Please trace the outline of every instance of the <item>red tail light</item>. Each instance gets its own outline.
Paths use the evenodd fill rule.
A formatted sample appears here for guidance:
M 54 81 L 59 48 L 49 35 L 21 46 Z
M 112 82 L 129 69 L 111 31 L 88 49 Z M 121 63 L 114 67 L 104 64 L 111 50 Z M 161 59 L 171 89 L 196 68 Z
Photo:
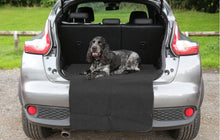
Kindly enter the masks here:
M 49 51 L 51 44 L 49 32 L 49 21 L 47 20 L 43 35 L 42 39 L 37 39 L 29 41 L 25 41 L 24 48 L 25 52 L 29 53 L 40 54 L 45 54 Z
M 180 40 L 180 36 L 177 21 L 175 24 L 174 30 L 174 34 L 173 38 L 172 47 L 173 51 L 178 55 L 188 55 L 197 54 L 199 50 L 199 47 L 198 43 L 187 40 Z

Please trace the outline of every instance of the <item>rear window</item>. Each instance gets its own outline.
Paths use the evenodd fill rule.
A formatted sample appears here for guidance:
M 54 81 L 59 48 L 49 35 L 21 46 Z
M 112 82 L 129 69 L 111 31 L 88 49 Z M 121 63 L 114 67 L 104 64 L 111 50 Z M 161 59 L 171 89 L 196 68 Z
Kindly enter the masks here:
M 102 19 L 111 18 L 116 18 L 120 19 L 121 23 L 127 23 L 129 20 L 131 12 L 136 11 L 143 11 L 147 13 L 148 16 L 148 13 L 146 5 L 137 3 L 135 3 L 121 2 L 119 6 L 119 10 L 106 10 L 106 6 L 105 3 L 101 2 L 93 2 L 91 3 L 87 3 L 79 4 L 77 7 L 77 9 L 81 7 L 91 7 L 93 9 L 94 13 L 94 15 L 95 19 L 93 23 L 101 23 L 102 21 Z

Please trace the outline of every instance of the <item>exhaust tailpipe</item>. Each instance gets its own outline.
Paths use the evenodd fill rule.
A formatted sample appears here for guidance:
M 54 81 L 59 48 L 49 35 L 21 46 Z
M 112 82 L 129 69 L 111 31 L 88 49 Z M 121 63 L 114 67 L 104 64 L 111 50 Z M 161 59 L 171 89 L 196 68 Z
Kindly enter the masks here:
M 61 132 L 61 136 L 64 138 L 70 138 L 70 131 L 66 130 L 62 130 Z

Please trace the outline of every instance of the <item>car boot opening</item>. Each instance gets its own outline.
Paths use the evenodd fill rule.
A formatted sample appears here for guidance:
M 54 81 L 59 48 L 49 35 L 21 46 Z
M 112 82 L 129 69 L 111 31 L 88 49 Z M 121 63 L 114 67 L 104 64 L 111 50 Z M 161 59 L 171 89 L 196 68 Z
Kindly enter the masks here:
M 63 71 L 65 78 L 69 77 L 71 74 L 72 67 L 77 67 L 81 64 L 87 64 L 87 70 L 89 67 L 86 57 L 90 42 L 94 37 L 99 36 L 104 37 L 109 45 L 111 51 L 122 50 L 128 50 L 136 52 L 140 56 L 142 69 L 148 65 L 154 65 L 155 71 L 161 69 L 162 63 L 161 53 L 163 40 L 164 40 L 165 28 L 165 22 L 161 16 L 159 8 L 149 4 L 124 2 L 118 3 L 119 8 L 122 11 L 111 11 L 116 13 L 112 16 L 113 13 L 103 14 L 103 11 L 111 9 L 111 8 L 105 8 L 105 2 L 98 2 L 95 6 L 88 3 L 80 3 L 72 4 L 69 8 L 63 16 L 57 20 L 57 25 L 58 35 L 60 43 L 60 69 Z M 123 17 L 126 10 L 127 20 Z M 124 7 L 129 6 L 134 8 L 127 9 Z M 140 9 L 136 10 L 137 5 Z M 104 7 L 105 9 L 101 9 Z

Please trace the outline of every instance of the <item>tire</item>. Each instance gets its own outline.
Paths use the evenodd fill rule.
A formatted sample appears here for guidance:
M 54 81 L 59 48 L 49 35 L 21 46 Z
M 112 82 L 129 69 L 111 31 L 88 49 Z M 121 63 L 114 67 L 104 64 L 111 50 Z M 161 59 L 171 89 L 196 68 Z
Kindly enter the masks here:
M 197 135 L 199 131 L 200 125 L 200 109 L 199 109 L 196 117 L 194 121 L 189 125 L 188 125 L 176 130 L 171 130 L 170 133 L 172 137 L 176 140 L 193 140 Z
M 49 137 L 51 134 L 52 136 L 52 129 L 43 127 L 40 126 L 32 123 L 27 119 L 25 114 L 22 108 L 22 119 L 23 129 L 27 137 L 34 139 L 43 139 Z

